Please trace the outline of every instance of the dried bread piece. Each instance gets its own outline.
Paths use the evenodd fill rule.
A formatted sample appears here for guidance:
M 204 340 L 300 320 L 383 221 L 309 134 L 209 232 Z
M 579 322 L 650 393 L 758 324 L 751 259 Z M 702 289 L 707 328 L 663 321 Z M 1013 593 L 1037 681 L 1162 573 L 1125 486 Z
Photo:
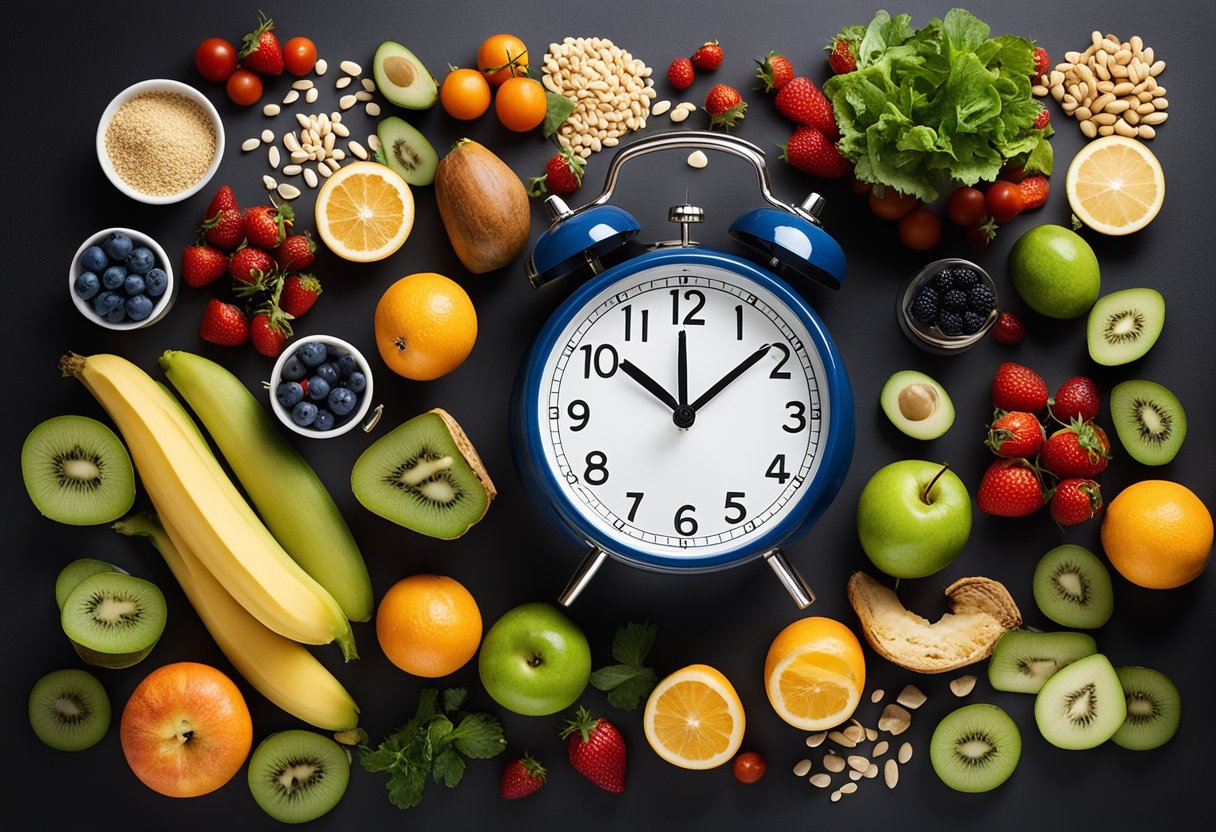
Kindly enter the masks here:
M 858 616 L 866 639 L 878 654 L 903 668 L 922 673 L 939 673 L 958 669 L 990 656 L 997 640 L 1005 631 L 1019 627 L 1022 621 L 1018 608 L 1002 584 L 985 578 L 963 578 L 946 588 L 946 595 L 952 611 L 934 623 L 906 609 L 894 591 L 865 573 L 857 572 L 850 578 L 847 591 L 850 602 Z

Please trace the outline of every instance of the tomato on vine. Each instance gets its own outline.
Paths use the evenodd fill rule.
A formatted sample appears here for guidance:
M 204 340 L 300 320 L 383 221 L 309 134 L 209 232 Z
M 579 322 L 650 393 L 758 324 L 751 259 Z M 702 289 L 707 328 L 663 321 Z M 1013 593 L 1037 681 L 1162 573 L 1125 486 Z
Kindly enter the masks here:
M 528 76 L 528 53 L 526 45 L 516 36 L 504 33 L 490 36 L 479 47 L 477 57 L 477 66 L 491 86 L 497 87 L 513 77 Z

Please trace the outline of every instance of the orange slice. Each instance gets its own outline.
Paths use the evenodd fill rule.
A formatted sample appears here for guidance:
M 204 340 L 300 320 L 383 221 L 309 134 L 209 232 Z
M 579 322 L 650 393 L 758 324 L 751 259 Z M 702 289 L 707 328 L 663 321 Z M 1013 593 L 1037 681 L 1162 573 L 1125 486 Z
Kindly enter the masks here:
M 408 184 L 390 168 L 373 162 L 356 161 L 341 168 L 326 181 L 318 193 L 315 205 L 315 223 L 318 234 L 328 248 L 340 257 L 349 261 L 366 262 L 384 259 L 398 250 L 407 239 L 413 226 L 415 212 L 414 201 Z
M 849 718 L 860 702 L 865 680 L 864 657 L 860 643 L 849 628 L 837 621 L 821 617 L 809 617 L 791 623 L 774 640 L 766 657 L 765 670 L 766 693 L 774 709 L 783 720 L 800 729 L 818 731 L 835 727 Z
M 728 679 L 715 668 L 700 663 L 676 671 L 661 681 L 650 694 L 644 713 L 644 729 L 647 740 L 658 755 L 667 762 L 686 769 L 710 769 L 730 761 L 741 745 L 745 727 L 745 716 L 739 697 Z
M 1159 212 L 1165 196 L 1165 182 L 1162 168 L 1154 154 L 1140 142 L 1123 136 L 1112 135 L 1089 142 L 1072 160 L 1066 178 L 1066 190 L 1071 208 L 1082 223 L 1100 233 L 1119 236 L 1132 233 L 1148 225 Z

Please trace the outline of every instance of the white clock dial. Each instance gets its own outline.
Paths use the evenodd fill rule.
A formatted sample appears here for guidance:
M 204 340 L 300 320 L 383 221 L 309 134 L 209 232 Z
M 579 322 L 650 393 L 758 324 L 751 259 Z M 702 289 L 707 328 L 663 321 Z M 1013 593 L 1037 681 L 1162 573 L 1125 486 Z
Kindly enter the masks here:
M 544 452 L 566 495 L 600 534 L 597 542 L 657 555 L 703 557 L 738 549 L 788 515 L 801 488 L 814 477 L 819 461 L 818 450 L 830 416 L 823 386 L 824 366 L 802 321 L 771 292 L 734 272 L 711 266 L 660 266 L 626 277 L 590 300 L 560 334 L 544 368 L 538 406 Z M 682 338 L 686 357 L 685 405 L 709 395 L 685 430 L 679 426 L 674 406 L 680 404 L 679 353 Z M 715 386 L 751 358 L 753 362 L 715 394 Z

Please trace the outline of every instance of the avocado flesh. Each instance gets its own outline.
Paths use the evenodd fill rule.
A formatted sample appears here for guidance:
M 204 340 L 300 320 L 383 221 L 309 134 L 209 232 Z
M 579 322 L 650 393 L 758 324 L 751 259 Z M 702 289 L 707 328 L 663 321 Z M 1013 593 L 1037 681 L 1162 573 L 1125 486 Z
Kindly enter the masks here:
M 378 90 L 389 102 L 407 109 L 426 109 L 434 105 L 438 97 L 438 87 L 434 78 L 424 65 L 409 49 L 394 41 L 385 41 L 378 47 L 373 60 L 373 72 Z

